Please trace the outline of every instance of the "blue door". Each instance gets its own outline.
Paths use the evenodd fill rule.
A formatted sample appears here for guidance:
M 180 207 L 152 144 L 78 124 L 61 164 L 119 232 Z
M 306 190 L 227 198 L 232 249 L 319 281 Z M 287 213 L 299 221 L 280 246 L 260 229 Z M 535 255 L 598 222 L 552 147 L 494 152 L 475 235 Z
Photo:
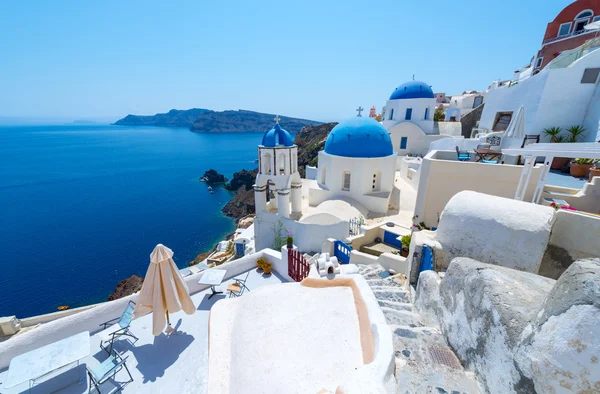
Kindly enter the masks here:
M 245 244 L 239 243 L 237 243 L 235 244 L 236 248 L 236 255 L 239 256 L 244 256 L 245 252 Z
M 422 249 L 422 255 L 420 267 L 419 273 L 420 272 L 428 270 L 433 270 L 433 255 L 431 250 L 429 246 L 424 245 Z
M 412 116 L 412 108 L 407 108 L 406 113 L 405 120 L 411 120 Z
M 398 235 L 391 232 L 385 231 L 384 234 L 384 243 L 395 247 L 401 250 L 402 246 L 402 245 L 401 241 L 396 238 L 400 237 Z
M 334 241 L 334 255 L 338 260 L 341 264 L 349 264 L 350 260 L 350 257 L 352 249 L 350 246 L 339 240 L 335 240 L 337 241 Z

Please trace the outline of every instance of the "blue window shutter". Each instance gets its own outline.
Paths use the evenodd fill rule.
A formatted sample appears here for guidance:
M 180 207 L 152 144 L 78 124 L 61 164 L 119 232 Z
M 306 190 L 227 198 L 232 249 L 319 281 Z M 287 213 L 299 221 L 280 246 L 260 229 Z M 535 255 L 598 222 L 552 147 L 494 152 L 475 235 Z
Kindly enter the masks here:
M 412 116 L 412 108 L 407 108 L 406 113 L 405 120 L 411 120 Z
M 400 148 L 401 149 L 406 149 L 407 145 L 407 137 L 401 137 Z

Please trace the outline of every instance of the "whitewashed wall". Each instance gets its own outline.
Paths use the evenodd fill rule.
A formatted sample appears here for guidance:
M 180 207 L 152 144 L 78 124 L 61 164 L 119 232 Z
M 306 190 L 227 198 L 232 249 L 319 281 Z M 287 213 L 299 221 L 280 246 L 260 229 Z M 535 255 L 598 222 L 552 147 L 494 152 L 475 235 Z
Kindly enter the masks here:
M 511 111 L 515 114 L 521 105 L 525 106 L 526 134 L 541 134 L 544 139 L 543 129 L 549 127 L 560 127 L 565 128 L 575 125 L 585 125 L 588 131 L 585 136 L 585 142 L 593 141 L 597 133 L 600 116 L 600 106 L 598 84 L 581 84 L 581 79 L 586 68 L 595 68 L 600 67 L 600 51 L 596 50 L 578 60 L 568 68 L 554 69 L 546 69 L 536 75 L 508 88 L 503 88 L 491 90 L 488 95 L 480 123 L 481 128 L 491 129 L 497 112 Z
M 402 122 L 407 121 L 405 118 L 407 108 L 412 108 L 412 113 L 411 120 L 408 121 L 413 123 L 420 127 L 425 133 L 429 134 L 433 132 L 433 117 L 435 109 L 435 99 L 421 98 L 423 99 L 410 99 L 388 100 L 386 106 L 386 117 L 382 124 L 388 129 L 392 127 L 398 122 Z M 426 108 L 429 108 L 428 119 L 424 119 Z M 393 110 L 393 119 L 389 120 L 392 108 Z
M 419 221 L 424 221 L 427 226 L 437 226 L 437 219 L 450 199 L 460 191 L 470 190 L 502 197 L 514 198 L 523 167 L 514 165 L 487 164 L 472 162 L 460 162 L 453 160 L 440 160 L 437 153 L 441 156 L 456 157 L 455 151 L 432 151 L 422 161 L 415 214 L 419 216 Z M 524 199 L 531 201 L 542 167 L 538 165 L 534 169 Z

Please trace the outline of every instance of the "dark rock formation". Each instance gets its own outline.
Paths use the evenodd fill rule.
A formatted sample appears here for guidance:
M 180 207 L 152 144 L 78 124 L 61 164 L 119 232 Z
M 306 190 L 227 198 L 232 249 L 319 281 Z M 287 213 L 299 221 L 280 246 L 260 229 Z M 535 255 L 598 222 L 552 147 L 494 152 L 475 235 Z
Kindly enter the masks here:
M 235 196 L 223 207 L 222 211 L 228 216 L 237 219 L 239 219 L 255 212 L 254 190 L 252 186 L 254 183 L 259 169 L 255 169 L 251 171 L 247 171 L 243 170 L 234 174 L 234 176 L 230 183 L 226 187 L 230 190 L 235 190 L 234 185 L 237 189 Z
M 135 293 L 141 289 L 143 282 L 143 278 L 136 275 L 132 275 L 132 276 L 119 282 L 117 286 L 115 291 L 108 297 L 108 301 L 116 300 Z
M 210 110 L 194 108 L 195 109 L 183 110 L 177 110 L 173 109 L 167 113 L 161 113 L 149 116 L 133 115 L 130 114 L 114 123 L 116 125 L 145 126 L 177 127 L 190 128 L 198 116 L 206 112 L 210 112 Z
M 329 133 L 338 123 L 328 123 L 315 126 L 307 126 L 298 133 L 297 132 L 294 143 L 298 146 L 298 167 L 301 177 L 305 177 L 305 169 L 306 165 L 316 166 L 317 164 L 318 152 L 324 149 L 325 142 Z
M 202 177 L 201 176 L 200 180 L 205 181 L 208 185 L 221 184 L 225 183 L 228 179 L 223 175 L 218 173 L 215 169 L 211 169 L 207 171 L 206 171 Z
M 265 132 L 273 126 L 275 115 L 245 110 L 238 110 L 216 111 L 195 108 L 187 110 L 172 110 L 167 113 L 162 113 L 150 116 L 129 115 L 117 121 L 114 125 L 147 126 L 178 127 L 185 127 L 193 131 L 204 132 Z M 305 126 L 322 124 L 319 122 L 303 119 L 281 116 L 281 126 L 292 133 L 296 133 Z

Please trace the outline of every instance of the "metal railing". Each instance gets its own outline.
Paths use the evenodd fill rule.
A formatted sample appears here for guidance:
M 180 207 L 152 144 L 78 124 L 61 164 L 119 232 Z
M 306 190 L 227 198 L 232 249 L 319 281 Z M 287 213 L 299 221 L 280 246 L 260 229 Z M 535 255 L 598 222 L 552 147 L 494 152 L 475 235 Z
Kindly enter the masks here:
M 581 29 L 583 30 L 575 31 L 567 35 L 554 37 L 546 40 L 544 40 L 543 45 L 562 40 L 567 39 L 584 34 L 590 33 L 597 32 L 596 30 L 589 30 Z

